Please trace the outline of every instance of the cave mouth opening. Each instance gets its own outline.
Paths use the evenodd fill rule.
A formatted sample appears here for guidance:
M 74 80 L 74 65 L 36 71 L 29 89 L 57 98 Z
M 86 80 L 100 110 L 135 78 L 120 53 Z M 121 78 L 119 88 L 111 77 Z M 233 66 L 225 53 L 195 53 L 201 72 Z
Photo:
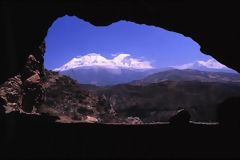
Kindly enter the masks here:
M 46 43 L 46 51 L 44 59 L 44 65 L 46 69 L 46 79 L 44 83 L 46 94 L 45 102 L 39 108 L 40 112 L 60 117 L 60 122 L 78 122 L 121 123 L 140 124 L 144 123 L 165 122 L 171 121 L 172 117 L 184 121 L 211 122 L 216 122 L 216 111 L 218 104 L 229 97 L 240 96 L 240 77 L 237 72 L 228 68 L 211 57 L 200 52 L 200 46 L 190 38 L 178 33 L 168 31 L 158 27 L 135 23 L 127 21 L 119 21 L 108 26 L 95 26 L 85 21 L 74 16 L 65 16 L 57 19 L 49 29 L 45 39 Z

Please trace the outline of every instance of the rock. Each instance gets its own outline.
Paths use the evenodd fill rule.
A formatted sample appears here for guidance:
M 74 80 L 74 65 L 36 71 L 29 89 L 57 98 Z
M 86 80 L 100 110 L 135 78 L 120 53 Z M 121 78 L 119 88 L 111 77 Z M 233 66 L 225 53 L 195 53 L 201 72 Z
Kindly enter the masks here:
M 37 73 L 39 74 L 39 76 L 43 78 L 45 74 L 44 73 L 44 60 L 45 46 L 45 42 L 42 42 L 39 46 L 37 50 L 35 52 L 31 53 L 30 53 L 22 70 L 20 74 L 22 79 L 22 81 L 24 81 L 28 78 Z
M 179 110 L 178 110 L 176 114 L 170 118 L 170 123 L 174 125 L 185 125 L 189 124 L 190 119 L 191 117 L 190 113 L 186 110 L 185 109 L 181 109 Z
M 20 74 L 21 74 L 21 79 L 23 83 L 23 88 L 22 86 L 23 94 L 22 107 L 24 111 L 28 112 L 32 112 L 32 111 L 34 107 L 38 108 L 39 105 L 43 102 L 44 98 L 44 91 L 43 86 L 41 82 L 41 78 L 45 77 L 44 76 L 43 62 L 43 58 L 45 50 L 45 42 L 41 43 L 38 49 L 35 54 L 30 54 L 28 58 L 24 67 L 24 68 Z
M 35 57 L 33 55 L 29 55 L 29 56 L 23 69 L 21 73 L 20 73 L 22 81 L 24 81 L 28 78 L 35 74 L 39 67 L 38 68 L 39 64 L 39 60 L 38 62 Z
M 35 73 L 35 74 L 29 77 L 26 81 L 26 82 L 39 83 L 40 83 L 40 75 L 37 73 Z
M 128 124 L 142 124 L 143 123 L 139 117 L 127 117 L 127 120 L 126 120 Z
M 5 102 L 2 104 L 6 109 L 7 111 L 16 110 L 20 110 L 22 107 L 22 82 L 20 78 L 20 75 L 18 75 L 14 77 L 9 79 L 5 83 L 0 86 L 0 98 L 2 102 Z
M 43 102 L 43 95 L 44 93 L 43 88 L 41 83 L 40 72 L 34 66 L 36 62 L 35 63 L 35 59 L 31 54 L 29 57 L 28 64 L 27 64 L 25 72 L 21 73 L 26 77 L 21 79 L 23 80 L 23 105 L 22 107 L 25 112 L 31 112 L 33 108 L 33 107 L 37 107 L 39 105 Z M 28 67 L 28 65 L 33 63 L 33 67 Z M 36 69 L 34 70 L 31 69 Z M 28 77 L 25 76 L 27 75 Z M 27 70 L 28 69 L 30 70 Z
M 35 107 L 36 107 L 40 105 L 44 98 L 43 95 L 43 91 L 41 85 L 37 84 L 34 85 L 34 82 L 33 85 L 25 86 L 23 90 L 24 90 L 23 97 L 22 106 L 23 110 L 27 112 L 31 112 L 34 106 Z
M 90 123 L 97 123 L 98 121 L 98 119 L 94 117 L 90 116 L 86 116 L 86 119 L 83 121 Z
M 45 43 L 44 42 L 39 46 L 39 50 L 34 54 L 30 54 L 27 59 L 25 64 L 21 72 L 17 75 L 9 79 L 3 84 L 0 87 L 0 98 L 5 100 L 6 102 L 7 103 L 3 106 L 6 108 L 6 112 L 19 111 L 23 111 L 31 113 L 33 108 L 36 107 L 36 108 L 43 102 L 44 96 L 44 92 L 41 81 L 41 77 L 42 79 L 44 74 L 43 67 L 43 59 Z

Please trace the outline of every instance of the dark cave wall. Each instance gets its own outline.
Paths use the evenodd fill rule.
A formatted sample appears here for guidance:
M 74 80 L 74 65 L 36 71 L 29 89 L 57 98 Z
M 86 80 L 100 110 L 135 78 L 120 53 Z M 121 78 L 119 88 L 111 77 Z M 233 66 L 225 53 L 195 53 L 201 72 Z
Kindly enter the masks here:
M 203 52 L 210 54 L 219 61 L 239 71 L 240 67 L 238 56 L 239 18 L 240 13 L 238 2 L 206 1 L 169 0 L 162 1 L 158 0 L 55 0 L 50 0 L 47 2 L 36 0 L 32 2 L 29 0 L 0 0 L 0 84 L 22 70 L 29 54 L 38 53 L 39 47 L 46 35 L 48 29 L 57 18 L 66 15 L 75 15 L 96 25 L 108 25 L 121 19 L 132 21 L 138 23 L 159 26 L 166 29 L 180 33 L 191 38 L 199 43 Z M 239 148 L 235 147 L 240 144 L 239 135 L 240 131 L 224 129 L 217 126 L 192 126 L 188 129 L 178 128 L 173 128 L 167 125 L 131 126 L 97 125 L 82 124 L 78 125 L 74 124 L 61 124 L 51 123 L 55 120 L 48 116 L 37 117 L 14 112 L 9 114 L 5 114 L 1 105 L 0 110 L 1 145 L 0 157 L 12 157 L 16 158 L 23 157 L 41 157 L 78 158 L 76 157 L 110 158 L 117 157 L 149 158 L 170 157 L 174 158 L 179 157 L 198 158 L 215 157 L 220 158 L 239 157 Z
M 57 18 L 65 15 L 76 16 L 98 26 L 107 25 L 120 20 L 132 21 L 141 24 L 145 24 L 157 26 L 164 28 L 170 31 L 175 31 L 193 39 L 201 45 L 201 51 L 206 54 L 210 54 L 220 62 L 240 72 L 240 65 L 237 53 L 238 47 L 239 26 L 238 21 L 240 14 L 238 2 L 202 1 L 172 0 L 168 1 L 148 0 L 129 1 L 129 0 L 66 0 L 58 1 L 54 0 L 50 1 L 22 1 L 4 0 L 0 2 L 0 15 L 1 19 L 0 38 L 2 42 L 0 47 L 1 57 L 0 61 L 1 69 L 1 79 L 0 84 L 8 78 L 20 72 L 27 59 L 28 55 L 37 52 L 38 47 L 44 39 L 47 34 L 48 29 Z

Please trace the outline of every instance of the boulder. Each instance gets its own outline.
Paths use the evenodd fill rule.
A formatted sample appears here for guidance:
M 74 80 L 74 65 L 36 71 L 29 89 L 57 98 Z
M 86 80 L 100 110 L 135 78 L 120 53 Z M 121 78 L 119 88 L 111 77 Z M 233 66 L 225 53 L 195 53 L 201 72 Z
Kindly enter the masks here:
M 190 113 L 186 110 L 185 109 L 181 109 L 177 111 L 177 113 L 170 118 L 170 124 L 175 125 L 188 125 L 191 117 Z
M 128 124 L 142 124 L 143 123 L 139 117 L 127 117 L 127 121 L 126 119 L 127 123 Z
M 94 117 L 90 116 L 86 116 L 86 119 L 83 121 L 90 123 L 97 123 L 98 121 L 98 119 Z

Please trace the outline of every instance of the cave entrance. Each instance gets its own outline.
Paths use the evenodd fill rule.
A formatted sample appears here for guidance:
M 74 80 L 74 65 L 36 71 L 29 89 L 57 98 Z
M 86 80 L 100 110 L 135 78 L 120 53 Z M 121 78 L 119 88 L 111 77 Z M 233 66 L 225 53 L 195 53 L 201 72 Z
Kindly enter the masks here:
M 97 27 L 87 22 L 76 17 L 63 16 L 55 21 L 49 30 L 45 39 L 46 43 L 45 63 L 46 73 L 46 78 L 44 85 L 46 92 L 46 99 L 44 103 L 40 108 L 40 112 L 47 112 L 53 115 L 59 116 L 62 122 L 82 121 L 87 122 L 118 123 L 137 123 L 167 122 L 175 114 L 182 109 L 190 113 L 192 121 L 211 122 L 216 122 L 216 107 L 220 102 L 229 97 L 236 96 L 240 96 L 240 77 L 235 71 L 228 68 L 211 57 L 200 52 L 200 46 L 190 38 L 178 33 L 168 31 L 159 27 L 142 25 L 126 21 L 120 21 L 107 26 L 103 26 Z

